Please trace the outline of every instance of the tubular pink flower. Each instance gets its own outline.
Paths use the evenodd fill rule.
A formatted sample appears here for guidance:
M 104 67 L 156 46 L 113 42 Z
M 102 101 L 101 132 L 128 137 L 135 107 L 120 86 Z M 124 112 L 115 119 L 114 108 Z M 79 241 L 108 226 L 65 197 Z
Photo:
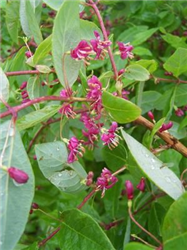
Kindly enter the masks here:
M 59 113 L 64 115 L 68 118 L 70 118 L 74 119 L 76 115 L 76 114 L 73 110 L 73 108 L 70 104 L 64 103 L 60 109 L 59 108 Z
M 20 184 L 26 183 L 27 182 L 29 178 L 28 174 L 21 170 L 14 167 L 10 167 L 9 169 L 8 167 L 8 173 L 10 177 L 11 178 L 15 181 Z
M 176 116 L 180 117 L 184 115 L 184 111 L 182 109 L 178 108 L 175 112 Z
M 173 126 L 173 124 L 170 120 L 170 122 L 166 124 L 163 124 L 159 130 L 159 132 L 161 132 L 165 131 L 169 129 Z
M 71 50 L 71 57 L 76 60 L 80 60 L 85 59 L 91 54 L 93 54 L 93 51 L 91 47 L 88 43 L 87 41 L 83 40 L 77 45 L 77 47 L 75 49 Z
M 73 162 L 78 160 L 77 156 L 78 154 L 81 158 L 82 156 L 82 152 L 84 152 L 84 148 L 82 147 L 81 143 L 77 138 L 73 136 L 69 141 L 68 146 L 69 152 L 70 150 L 67 161 L 69 163 L 73 163 Z
M 146 178 L 142 177 L 138 185 L 137 184 L 137 189 L 138 189 L 142 192 L 146 191 L 145 190 L 145 179 Z
M 154 114 L 150 111 L 147 113 L 149 118 L 153 121 L 154 119 Z
M 117 42 L 119 49 L 119 50 L 121 54 L 121 59 L 125 59 L 128 58 L 132 59 L 134 56 L 132 52 L 131 51 L 135 48 L 131 45 L 129 44 L 131 43 L 126 43 L 126 44 L 121 42 Z
M 25 87 L 26 89 L 27 83 L 27 81 L 25 81 L 21 84 L 20 88 L 22 91 Z
M 133 198 L 134 190 L 132 182 L 129 180 L 128 180 L 125 182 L 126 192 L 128 200 L 132 200 Z
M 119 137 L 120 139 L 119 134 L 118 136 L 115 132 L 117 131 L 118 127 L 117 123 L 116 122 L 112 122 L 112 124 L 110 128 L 108 129 L 107 133 L 102 134 L 101 139 L 104 143 L 104 145 L 107 145 L 110 149 L 114 148 L 118 145 L 119 141 Z

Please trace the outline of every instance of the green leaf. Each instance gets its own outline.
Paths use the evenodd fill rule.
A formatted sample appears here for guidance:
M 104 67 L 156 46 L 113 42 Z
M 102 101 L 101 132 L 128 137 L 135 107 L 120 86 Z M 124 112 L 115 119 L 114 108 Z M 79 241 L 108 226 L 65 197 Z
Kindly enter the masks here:
M 144 59 L 137 61 L 136 64 L 140 65 L 147 69 L 151 74 L 152 72 L 153 74 L 154 70 L 155 72 L 158 66 L 157 62 L 154 60 L 147 60 Z
M 50 105 L 52 106 L 47 106 L 40 110 L 34 111 L 21 117 L 21 118 L 17 120 L 17 124 L 19 131 L 27 129 L 36 125 L 41 122 L 45 121 L 50 118 L 57 113 L 61 106 L 59 105 Z
M 143 47 L 136 47 L 133 49 L 133 53 L 136 55 L 143 56 L 152 56 L 152 55 L 151 51 Z
M 86 186 L 80 182 L 86 178 L 87 175 L 85 171 L 79 162 L 77 161 L 71 164 L 68 164 L 67 161 L 68 153 L 66 147 L 64 143 L 59 141 L 55 141 L 57 142 L 39 144 L 35 146 L 35 151 L 37 156 L 37 160 L 40 168 L 45 177 L 60 190 L 69 193 L 75 193 L 84 190 Z
M 180 48 L 179 47 L 183 48 L 187 48 L 187 45 L 185 41 L 186 38 L 182 38 L 168 33 L 167 34 L 162 36 L 163 39 L 173 47 L 176 49 Z
M 168 58 L 168 59 L 163 66 L 164 66 L 164 70 L 165 68 L 168 72 L 172 72 L 175 77 L 177 77 L 186 72 L 187 72 L 187 66 L 186 62 L 187 58 L 187 49 L 182 48 L 178 48 L 172 56 Z
M 146 148 L 132 137 L 123 131 L 122 132 L 123 138 L 124 138 L 131 153 L 137 163 L 139 167 L 150 180 L 161 189 L 171 197 L 175 200 L 177 199 L 183 194 L 184 190 L 180 180 L 178 178 L 171 170 L 166 167 L 163 167 L 163 163 Z
M 7 2 L 6 9 L 6 23 L 8 31 L 10 35 L 10 36 L 15 43 L 18 43 L 18 38 L 19 20 L 19 4 L 20 4 L 18 0 L 12 0 L 14 1 Z
M 134 243 L 129 243 L 129 244 L 125 246 L 124 250 L 150 250 L 155 249 L 150 247 L 149 247 L 140 243 L 132 242 Z
M 9 83 L 8 79 L 3 71 L 1 67 L 0 68 L 0 101 L 1 103 L 1 99 L 6 102 L 8 101 L 9 95 Z
M 99 32 L 101 37 L 101 40 L 103 36 L 101 31 L 98 26 L 94 23 L 86 20 L 80 20 L 80 29 L 81 35 L 80 33 L 81 40 L 85 40 L 83 39 L 90 41 L 88 40 L 95 39 L 94 32 L 95 30 Z
M 57 11 L 58 11 L 60 7 L 64 0 L 54 0 L 56 1 L 52 0 L 43 0 L 44 4 L 45 3 L 51 8 Z
M 30 99 L 31 100 L 32 100 L 40 96 L 40 87 L 41 85 L 40 80 L 37 76 L 35 77 L 30 77 L 27 83 L 27 89 L 28 95 Z M 40 105 L 38 103 L 33 105 L 36 107 L 34 108 L 39 109 Z
M 47 65 L 38 65 L 37 64 L 36 69 L 42 73 L 47 74 L 51 72 L 50 66 L 49 68 Z
M 142 100 L 141 104 L 142 114 L 144 114 L 153 109 L 154 109 L 155 105 L 155 104 L 157 101 L 161 96 L 161 94 L 159 92 L 155 91 L 144 91 L 142 95 Z M 135 97 L 130 100 L 133 102 L 135 102 Z
M 124 72 L 124 77 L 130 80 L 143 81 L 149 80 L 150 75 L 148 70 L 143 67 L 140 65 L 133 64 L 133 65 L 128 66 L 126 69 L 125 74 Z
M 185 117 L 180 124 L 179 128 L 178 129 L 179 131 L 183 128 L 187 126 L 187 117 Z
M 129 42 L 132 43 L 132 40 L 133 42 L 135 36 L 140 33 L 147 30 L 148 28 L 148 26 L 135 26 L 128 29 L 124 29 L 126 30 L 120 34 L 117 40 L 117 41 L 121 41 L 125 43 Z
M 17 130 L 14 136 L 14 129 L 10 121 L 6 121 L 0 125 L 0 139 L 1 137 L 0 152 L 2 153 L 4 145 L 5 149 L 2 160 L 2 165 L 8 167 L 13 166 L 27 173 L 29 177 L 28 182 L 22 185 L 16 184 L 9 176 L 6 171 L 0 169 L 0 192 L 1 196 L 0 209 L 1 212 L 0 217 L 0 235 L 1 249 L 6 250 L 13 250 L 16 244 L 20 238 L 25 228 L 27 221 L 30 209 L 31 204 L 34 194 L 34 178 L 31 166 L 20 136 Z M 5 146 L 6 137 L 8 140 Z
M 52 41 L 52 35 L 48 36 L 44 41 L 42 41 L 36 50 L 33 57 L 33 61 L 35 65 L 36 65 L 42 61 L 42 59 L 43 59 L 48 55 L 51 50 L 52 43 L 51 39 Z
M 187 192 L 185 192 L 180 198 L 171 205 L 165 217 L 163 225 L 162 232 L 164 244 L 164 250 L 187 249 L 187 219 L 186 215 L 187 207 Z
M 39 44 L 41 43 L 43 39 L 42 36 L 40 29 L 35 16 L 33 7 L 30 1 L 20 0 L 20 20 L 22 28 L 26 36 L 30 37 L 33 36 L 36 43 Z
M 134 104 L 129 101 L 119 97 L 117 97 L 106 91 L 103 91 L 102 99 L 104 108 L 108 111 L 111 117 L 116 121 L 120 123 L 128 123 L 135 120 L 140 116 L 141 112 L 140 108 Z
M 54 65 L 57 75 L 62 85 L 65 85 L 65 76 L 71 87 L 77 78 L 80 67 L 80 63 L 72 59 L 69 55 L 65 55 L 65 53 L 76 47 L 80 41 L 80 34 L 79 11 L 79 6 L 78 1 L 71 1 L 65 0 L 62 5 L 56 17 L 54 22 L 54 26 L 52 36 L 52 50 Z M 63 71 L 63 67 L 66 74 L 64 77 Z M 68 15 L 68 20 L 67 18 Z
M 159 28 L 152 28 L 152 29 L 144 31 L 143 31 L 140 33 L 136 34 L 132 42 L 133 45 L 136 46 L 142 44 L 144 42 L 155 33 L 158 29 Z
M 63 212 L 61 216 L 62 220 L 63 220 L 62 227 L 59 233 L 60 247 L 61 250 L 72 249 L 77 250 L 81 249 L 84 250 L 88 249 L 107 250 L 114 250 L 114 248 L 109 240 L 106 235 L 101 228 L 92 218 L 92 217 L 76 209 L 74 209 Z
M 154 136 L 156 133 L 158 131 L 165 121 L 165 118 L 161 118 L 158 122 L 155 123 L 150 135 L 149 139 L 149 143 L 147 144 L 149 144 L 149 148 L 153 147 L 152 146 L 152 144 Z

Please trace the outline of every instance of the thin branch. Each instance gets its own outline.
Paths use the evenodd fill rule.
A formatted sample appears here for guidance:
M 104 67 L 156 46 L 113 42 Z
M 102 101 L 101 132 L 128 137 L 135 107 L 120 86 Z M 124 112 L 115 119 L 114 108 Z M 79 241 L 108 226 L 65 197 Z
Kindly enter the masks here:
M 62 97 L 58 96 L 42 96 L 44 97 L 39 97 L 29 101 L 26 103 L 13 107 L 12 108 L 16 113 L 23 109 L 27 108 L 27 107 L 37 103 L 41 103 L 42 102 L 54 100 L 54 101 L 58 101 L 75 102 L 93 102 L 93 100 L 91 99 L 75 97 L 67 98 Z M 13 112 L 9 110 L 0 114 L 0 118 L 2 118 L 8 116 Z
M 44 74 L 37 70 L 26 70 L 24 71 L 17 71 L 7 72 L 5 73 L 7 77 L 21 75 L 27 75 L 32 74 L 30 75 L 35 74 Z M 55 73 L 55 70 L 54 69 L 50 69 L 52 70 L 48 73 Z
M 97 190 L 96 188 L 94 189 L 85 197 L 81 203 L 81 205 L 80 203 L 77 207 L 77 209 L 81 209 L 88 200 L 94 195 Z
M 175 150 L 182 154 L 183 156 L 187 157 L 187 148 L 180 142 L 174 137 L 169 133 L 167 132 L 159 132 L 158 130 L 157 135 L 162 139 Z M 154 124 L 149 121 L 145 118 L 141 116 L 134 122 L 140 125 L 142 125 L 150 130 L 152 130 L 154 126 Z
M 102 18 L 99 10 L 96 4 L 96 3 L 93 2 L 93 0 L 90 0 L 90 5 L 94 10 L 97 16 L 98 20 L 100 24 L 101 29 L 103 34 L 104 40 L 107 41 L 108 39 L 108 37 L 106 29 Z M 114 73 L 114 77 L 116 81 L 118 77 L 118 74 L 117 67 L 116 67 L 114 59 L 111 48 L 109 47 L 107 48 L 110 59 Z
M 151 80 L 151 78 L 156 80 L 156 83 L 158 83 L 162 81 L 167 82 L 173 82 L 179 84 L 179 83 L 183 83 L 187 84 L 187 81 L 179 79 L 174 79 L 160 78 L 155 76 L 151 76 L 150 78 Z
M 39 241 L 38 246 L 39 248 L 43 246 L 44 244 L 45 246 L 45 243 L 49 240 L 60 231 L 61 228 L 59 227 L 54 231 L 46 238 L 40 242 Z

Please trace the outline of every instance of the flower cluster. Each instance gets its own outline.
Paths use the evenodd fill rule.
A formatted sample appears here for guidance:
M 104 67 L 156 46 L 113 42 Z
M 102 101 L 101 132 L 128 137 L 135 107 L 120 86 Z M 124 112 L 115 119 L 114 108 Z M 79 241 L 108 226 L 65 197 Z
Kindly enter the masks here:
M 94 142 L 98 140 L 98 136 L 100 132 L 100 128 L 104 125 L 100 123 L 98 123 L 96 124 L 93 118 L 92 118 L 88 115 L 89 114 L 85 112 L 81 114 L 81 116 L 80 120 L 83 122 L 86 129 L 86 131 L 84 130 L 82 130 L 83 135 L 88 139 L 88 141 L 83 143 L 86 145 L 91 149 L 93 149 L 94 143 Z
M 117 42 L 118 44 L 119 50 L 121 54 L 121 59 L 123 59 L 130 58 L 130 59 L 134 58 L 134 56 L 132 52 L 130 51 L 132 51 L 134 47 L 131 45 L 129 44 L 131 43 L 126 43 L 126 44 L 121 42 Z
M 59 113 L 66 116 L 67 118 L 71 118 L 74 119 L 76 115 L 76 114 L 73 109 L 73 106 L 69 103 L 65 102 L 59 110 Z M 65 90 L 66 89 L 61 90 L 60 95 L 60 96 L 64 98 L 67 98 L 71 97 L 72 93 L 73 93 L 71 89 Z
M 81 158 L 83 156 L 82 152 L 84 152 L 84 148 L 83 148 L 81 143 L 77 138 L 73 136 L 69 141 L 68 146 L 69 152 L 70 150 L 67 161 L 69 163 L 73 163 L 73 162 L 78 160 L 77 156 L 78 154 Z
M 112 124 L 108 130 L 107 129 L 107 133 L 102 134 L 101 139 L 104 143 L 104 145 L 107 145 L 110 149 L 114 148 L 118 145 L 120 137 L 120 136 L 115 133 L 116 132 L 118 128 L 118 124 L 116 122 L 112 122 Z
M 103 199 L 105 192 L 105 190 L 112 188 L 117 181 L 118 181 L 117 177 L 116 177 L 113 175 L 112 174 L 107 168 L 104 168 L 102 171 L 101 176 L 97 178 L 97 183 L 96 181 L 97 188 L 98 190 L 102 190 L 102 196 L 101 196 Z

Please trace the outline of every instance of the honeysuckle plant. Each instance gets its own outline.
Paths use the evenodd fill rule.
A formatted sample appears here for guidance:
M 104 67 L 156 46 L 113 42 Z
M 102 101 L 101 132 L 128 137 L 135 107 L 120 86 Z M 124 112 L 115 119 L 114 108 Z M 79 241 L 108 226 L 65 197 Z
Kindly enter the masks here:
M 153 249 L 162 250 L 187 249 L 186 228 L 187 195 L 185 190 L 187 183 L 187 132 L 186 128 L 187 122 L 186 114 L 187 108 L 187 37 L 187 1 L 154 1 L 58 0 L 2 0 L 0 4 L 2 29 L 1 46 L 0 91 L 0 250 L 41 249 L 85 249 L 130 250 L 137 249 L 146 250 Z

